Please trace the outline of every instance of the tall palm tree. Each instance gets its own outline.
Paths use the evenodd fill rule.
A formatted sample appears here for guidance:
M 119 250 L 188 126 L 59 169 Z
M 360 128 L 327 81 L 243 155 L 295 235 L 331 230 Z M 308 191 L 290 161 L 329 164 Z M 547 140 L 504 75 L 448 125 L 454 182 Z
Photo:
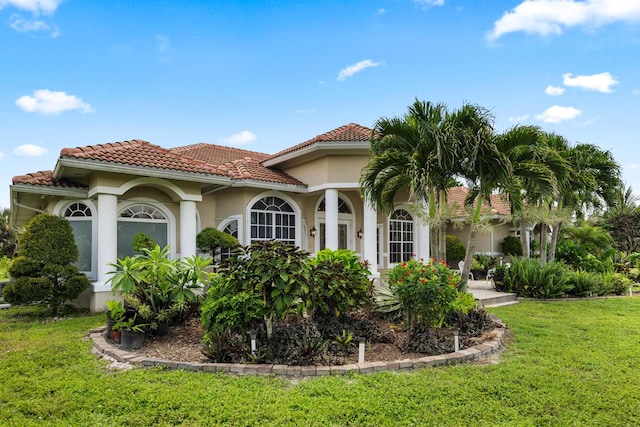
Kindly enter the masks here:
M 444 205 L 446 190 L 454 175 L 454 166 L 456 158 L 455 142 L 447 131 L 448 110 L 444 104 L 436 104 L 415 100 L 403 117 L 381 118 L 375 124 L 372 135 L 370 160 L 363 170 L 361 181 L 361 188 L 366 199 L 380 211 L 391 212 L 394 208 L 394 198 L 401 189 L 409 189 L 411 199 L 428 207 L 430 222 L 438 225 L 439 231 L 438 257 L 444 260 L 446 250 L 444 234 L 446 235 L 446 225 L 440 216 L 441 210 Z

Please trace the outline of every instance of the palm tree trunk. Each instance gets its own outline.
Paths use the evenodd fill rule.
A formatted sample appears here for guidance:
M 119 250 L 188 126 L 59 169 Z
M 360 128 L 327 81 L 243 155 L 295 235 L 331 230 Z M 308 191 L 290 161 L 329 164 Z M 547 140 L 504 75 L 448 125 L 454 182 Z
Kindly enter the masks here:
M 446 193 L 444 190 L 440 190 L 439 193 L 439 205 L 438 203 L 440 226 L 439 227 L 439 245 L 438 256 L 439 260 L 446 262 L 446 231 L 447 225 L 443 217 L 444 207 L 446 203 Z
M 550 263 L 551 262 L 555 260 L 555 255 L 560 231 L 562 226 L 562 222 L 559 222 L 553 226 L 552 231 L 552 235 L 549 252 L 548 256 L 549 258 Z
M 547 225 L 544 221 L 539 225 L 541 226 L 540 231 L 540 262 L 541 266 L 546 265 L 547 259 L 547 236 L 548 232 Z
M 528 239 L 528 235 L 526 229 L 526 222 L 523 216 L 520 220 L 520 239 L 522 247 L 523 255 L 523 259 L 528 259 L 530 254 L 529 244 Z
M 471 268 L 473 255 L 475 248 L 477 232 L 477 226 L 480 221 L 480 216 L 482 208 L 482 198 L 479 194 L 476 198 L 476 205 L 474 215 L 470 226 L 470 230 L 468 238 L 463 268 L 461 272 L 462 276 L 460 290 L 466 292 L 469 275 Z

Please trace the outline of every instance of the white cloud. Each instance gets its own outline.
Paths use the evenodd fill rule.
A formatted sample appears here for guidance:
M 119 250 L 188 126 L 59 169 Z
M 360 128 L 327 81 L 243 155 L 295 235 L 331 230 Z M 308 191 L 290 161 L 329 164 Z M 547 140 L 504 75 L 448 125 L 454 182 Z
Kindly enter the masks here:
M 382 15 L 386 13 L 386 10 L 384 8 L 380 8 L 376 10 L 376 15 Z
M 563 74 L 563 85 L 571 87 L 577 87 L 586 90 L 596 91 L 606 93 L 611 93 L 612 91 L 611 86 L 620 83 L 612 77 L 610 73 L 606 72 L 599 74 L 574 76 L 570 73 Z
M 249 131 L 242 131 L 242 132 L 234 134 L 230 137 L 225 140 L 226 143 L 233 145 L 241 145 L 249 143 L 255 141 L 257 138 L 255 134 Z
M 352 76 L 357 73 L 362 71 L 367 68 L 383 65 L 379 62 L 375 62 L 369 59 L 367 59 L 354 64 L 347 67 L 340 71 L 337 80 L 340 81 L 344 81 L 348 77 Z
M 163 52 L 167 51 L 171 47 L 171 43 L 169 38 L 165 36 L 161 35 L 156 35 L 155 37 L 158 51 Z
M 27 11 L 31 12 L 36 15 L 43 14 L 51 14 L 55 12 L 55 11 L 62 1 L 63 0 L 0 0 L 0 9 L 10 6 L 18 9 Z
M 546 123 L 559 123 L 567 120 L 571 120 L 582 114 L 582 111 L 573 107 L 566 107 L 555 105 L 548 108 L 540 114 L 535 116 L 537 120 L 538 119 Z
M 427 8 L 433 6 L 443 6 L 445 2 L 444 0 L 414 0 L 414 3 L 423 8 Z
M 564 93 L 565 89 L 560 87 L 557 87 L 549 85 L 545 90 L 545 92 L 547 95 L 556 96 L 562 95 Z
M 26 95 L 17 99 L 15 103 L 18 107 L 28 112 L 36 112 L 47 115 L 56 115 L 68 110 L 79 110 L 84 113 L 90 113 L 94 111 L 89 104 L 85 103 L 81 99 L 74 95 L 68 95 L 64 92 L 60 91 L 51 91 L 47 89 L 33 91 L 33 96 Z
M 608 24 L 617 21 L 636 22 L 640 21 L 640 2 L 627 0 L 587 0 L 583 1 L 571 0 L 525 0 L 494 23 L 494 27 L 487 35 L 488 40 L 493 41 L 508 33 L 522 31 L 531 34 L 538 34 L 544 36 L 552 34 L 561 34 L 564 28 L 582 25 L 596 27 Z
M 5 156 L 4 152 L 0 151 L 0 159 L 4 158 Z
M 635 89 L 630 92 L 634 95 L 640 95 L 640 90 L 636 89 Z
M 522 122 L 526 121 L 529 117 L 528 113 L 527 115 L 526 113 L 525 115 L 513 117 L 509 117 L 508 120 L 512 122 Z
M 43 147 L 38 146 L 31 144 L 26 144 L 16 147 L 13 151 L 13 153 L 19 156 L 40 156 L 46 153 L 48 151 Z
M 47 31 L 51 30 L 51 38 L 57 38 L 60 34 L 59 28 L 56 26 L 52 27 L 44 21 L 35 19 L 24 19 L 15 14 L 10 17 L 10 27 L 17 31 L 22 33 L 36 31 Z

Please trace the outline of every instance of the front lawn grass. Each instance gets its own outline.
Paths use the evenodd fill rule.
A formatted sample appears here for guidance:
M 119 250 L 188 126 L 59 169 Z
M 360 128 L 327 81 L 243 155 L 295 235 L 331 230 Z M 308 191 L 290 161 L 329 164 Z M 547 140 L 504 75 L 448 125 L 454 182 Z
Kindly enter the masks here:
M 524 302 L 517 305 L 492 309 L 513 331 L 514 337 L 497 364 L 476 365 L 472 364 L 424 369 L 412 372 L 326 377 L 296 381 L 275 377 L 233 377 L 229 375 L 148 369 L 112 371 L 89 351 L 93 344 L 84 338 L 88 329 L 104 324 L 104 315 L 84 316 L 55 321 L 35 316 L 36 308 L 0 310 L 0 426 L 51 425 L 149 426 L 176 425 L 467 425 L 640 425 L 640 298 L 612 298 L 564 302 Z

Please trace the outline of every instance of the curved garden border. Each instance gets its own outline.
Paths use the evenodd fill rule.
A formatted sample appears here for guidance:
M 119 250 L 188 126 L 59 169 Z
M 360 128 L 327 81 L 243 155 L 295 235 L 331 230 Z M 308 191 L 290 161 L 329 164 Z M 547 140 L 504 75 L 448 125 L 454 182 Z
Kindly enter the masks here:
M 120 362 L 138 366 L 160 366 L 170 369 L 179 369 L 191 371 L 223 372 L 241 375 L 282 375 L 290 377 L 311 377 L 327 375 L 344 375 L 350 373 L 358 373 L 363 374 L 384 371 L 408 370 L 430 366 L 449 365 L 480 358 L 498 351 L 503 346 L 506 329 L 497 317 L 491 315 L 492 320 L 499 326 L 493 329 L 494 337 L 488 341 L 456 352 L 435 356 L 430 356 L 414 359 L 405 359 L 388 362 L 377 361 L 343 365 L 327 366 L 295 366 L 271 364 L 249 364 L 181 362 L 147 357 L 121 349 L 110 344 L 104 337 L 105 327 L 89 330 L 89 338 L 93 341 L 95 350 L 101 355 L 106 355 Z

